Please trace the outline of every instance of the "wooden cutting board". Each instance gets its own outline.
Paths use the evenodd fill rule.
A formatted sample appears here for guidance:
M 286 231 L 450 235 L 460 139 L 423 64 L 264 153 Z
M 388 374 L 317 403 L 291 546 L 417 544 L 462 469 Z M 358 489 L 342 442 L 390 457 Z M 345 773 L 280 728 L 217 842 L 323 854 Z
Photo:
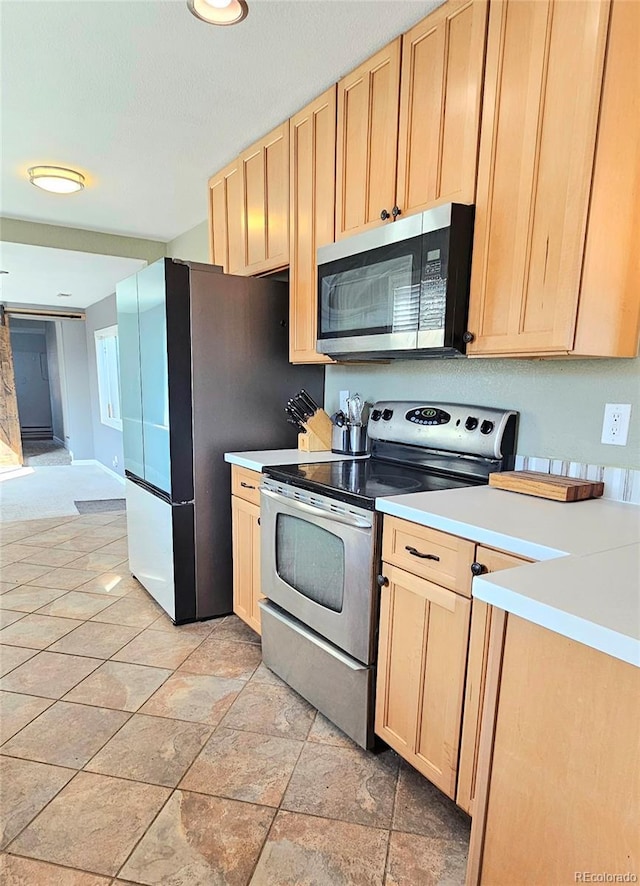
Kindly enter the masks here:
M 603 496 L 604 483 L 556 475 L 527 471 L 492 472 L 489 476 L 489 485 L 501 489 L 564 502 L 576 501 Z

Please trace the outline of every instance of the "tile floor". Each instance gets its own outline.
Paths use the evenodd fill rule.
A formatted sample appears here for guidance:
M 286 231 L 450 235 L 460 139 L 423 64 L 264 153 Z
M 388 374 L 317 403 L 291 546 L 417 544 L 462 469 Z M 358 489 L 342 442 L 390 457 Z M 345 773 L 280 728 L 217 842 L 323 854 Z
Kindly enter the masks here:
M 446 798 L 388 749 L 375 755 L 361 750 L 263 665 L 258 637 L 234 616 L 177 629 L 127 571 L 124 515 L 111 514 L 5 523 L 0 528 L 0 850 L 0 881 L 7 886 L 104 886 L 129 883 L 170 886 L 287 886 L 375 886 L 422 886 L 464 883 L 470 821 Z

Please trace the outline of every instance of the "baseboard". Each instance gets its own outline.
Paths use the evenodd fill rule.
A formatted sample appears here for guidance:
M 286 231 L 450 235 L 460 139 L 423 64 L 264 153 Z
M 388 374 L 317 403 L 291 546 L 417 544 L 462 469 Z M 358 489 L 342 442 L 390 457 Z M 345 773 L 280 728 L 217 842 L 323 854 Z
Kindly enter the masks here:
M 99 467 L 110 476 L 118 481 L 123 485 L 125 484 L 125 478 L 118 474 L 96 459 L 73 459 L 72 464 L 75 465 L 90 465 Z
M 67 445 L 66 445 L 65 441 L 59 438 L 54 435 L 52 438 L 53 441 L 67 449 Z

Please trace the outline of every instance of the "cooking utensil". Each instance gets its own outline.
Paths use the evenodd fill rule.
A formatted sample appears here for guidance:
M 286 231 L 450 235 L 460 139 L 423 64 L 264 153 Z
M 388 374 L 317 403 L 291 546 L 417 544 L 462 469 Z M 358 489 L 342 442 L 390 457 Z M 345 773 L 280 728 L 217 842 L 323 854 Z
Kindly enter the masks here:
M 361 425 L 362 412 L 364 407 L 364 403 L 359 395 L 357 393 L 347 399 L 347 404 L 349 420 L 349 425 Z
M 345 426 L 346 418 L 344 413 L 341 409 L 331 416 L 331 419 L 334 426 L 341 427 Z

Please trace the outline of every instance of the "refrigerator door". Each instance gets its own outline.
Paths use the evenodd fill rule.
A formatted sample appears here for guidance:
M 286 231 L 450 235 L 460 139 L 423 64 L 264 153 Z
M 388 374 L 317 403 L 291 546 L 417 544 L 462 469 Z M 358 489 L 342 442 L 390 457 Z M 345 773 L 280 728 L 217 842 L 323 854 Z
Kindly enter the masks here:
M 141 382 L 142 392 L 142 422 L 144 470 L 142 477 L 146 482 L 166 493 L 171 495 L 171 467 L 169 437 L 169 403 L 165 272 L 165 261 L 159 261 L 137 273 L 138 292 Z
M 162 607 L 172 619 L 176 619 L 176 603 L 174 583 L 174 550 L 172 505 L 127 478 L 126 483 L 126 500 L 128 535 L 129 560 L 131 572 Z
M 137 275 L 133 275 L 117 285 L 117 304 L 119 351 L 120 393 L 123 434 L 124 464 L 125 470 L 144 479 L 144 465 L 140 360 L 140 347 L 138 311 Z

